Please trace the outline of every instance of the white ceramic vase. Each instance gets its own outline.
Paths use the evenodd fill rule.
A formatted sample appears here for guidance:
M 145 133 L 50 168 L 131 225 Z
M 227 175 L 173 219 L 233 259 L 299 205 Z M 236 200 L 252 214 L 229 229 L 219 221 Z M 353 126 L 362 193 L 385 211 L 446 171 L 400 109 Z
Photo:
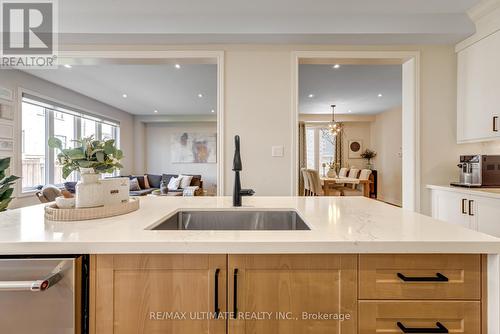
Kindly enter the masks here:
M 100 180 L 100 174 L 95 173 L 94 169 L 90 168 L 80 168 L 80 181 L 76 185 L 76 201 L 75 206 L 78 208 L 83 208 L 96 207 L 104 205 L 104 199 L 103 186 Z
M 327 173 L 327 177 L 331 178 L 335 178 L 337 175 L 335 169 L 331 168 L 330 168 Z

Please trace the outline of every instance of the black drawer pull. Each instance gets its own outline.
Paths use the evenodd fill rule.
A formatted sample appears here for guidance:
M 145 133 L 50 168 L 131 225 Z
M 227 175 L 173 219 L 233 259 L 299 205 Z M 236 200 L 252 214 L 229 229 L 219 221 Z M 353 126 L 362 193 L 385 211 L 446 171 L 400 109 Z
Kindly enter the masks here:
M 448 329 L 442 324 L 440 322 L 436 322 L 436 324 L 437 328 L 409 328 L 404 326 L 401 322 L 397 322 L 397 326 L 400 328 L 403 333 L 449 333 Z
M 214 297 L 214 309 L 216 318 L 218 318 L 219 314 L 220 314 L 219 301 L 219 277 L 220 269 L 217 268 L 215 271 L 215 277 Z
M 238 317 L 237 297 L 238 287 L 238 269 L 236 268 L 234 269 L 233 278 L 234 289 L 233 294 L 233 310 L 234 314 L 233 315 L 234 319 L 237 319 Z
M 436 277 L 408 277 L 400 273 L 397 273 L 397 276 L 402 280 L 406 282 L 446 282 L 450 280 L 447 277 L 440 273 L 436 273 Z

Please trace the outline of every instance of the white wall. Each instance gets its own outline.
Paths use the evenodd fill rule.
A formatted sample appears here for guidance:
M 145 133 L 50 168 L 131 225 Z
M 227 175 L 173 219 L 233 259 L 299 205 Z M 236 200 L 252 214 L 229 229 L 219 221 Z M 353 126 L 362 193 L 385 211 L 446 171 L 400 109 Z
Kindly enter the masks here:
M 217 163 L 172 163 L 171 153 L 171 145 L 172 135 L 184 132 L 211 133 L 217 133 L 217 122 L 190 122 L 188 123 L 150 123 L 146 124 L 145 134 L 146 138 L 146 148 L 145 152 L 146 160 L 146 169 L 148 173 L 157 174 L 179 174 L 183 173 L 188 174 L 201 174 L 205 189 L 213 191 L 217 183 Z
M 290 195 L 292 163 L 290 159 L 292 125 L 291 120 L 291 72 L 292 66 L 291 51 L 304 50 L 352 50 L 365 51 L 380 50 L 403 51 L 420 51 L 420 122 L 421 132 L 420 139 L 421 213 L 430 214 L 430 193 L 424 186 L 431 183 L 446 183 L 454 179 L 457 172 L 456 163 L 459 155 L 468 152 L 487 152 L 500 154 L 497 144 L 456 145 L 456 55 L 452 45 L 352 46 L 304 45 L 260 46 L 210 46 L 210 49 L 222 49 L 226 51 L 225 81 L 226 119 L 225 127 L 227 136 L 225 140 L 226 186 L 226 194 L 230 194 L 232 179 L 230 171 L 233 145 L 231 135 L 240 134 L 243 140 L 242 155 L 244 164 L 243 183 L 244 187 L 254 187 L 259 195 Z M 285 158 L 271 158 L 270 145 L 285 144 Z
M 138 119 L 138 116 L 134 116 L 134 145 L 135 159 L 133 163 L 133 169 L 131 174 L 140 175 L 146 173 L 146 124 Z
M 425 188 L 426 184 L 447 182 L 455 171 L 457 157 L 463 149 L 456 144 L 455 132 L 456 94 L 456 56 L 452 45 L 412 46 L 315 46 L 311 45 L 255 46 L 211 46 L 210 49 L 222 49 L 226 51 L 225 79 L 226 135 L 225 144 L 226 194 L 230 194 L 232 179 L 230 171 L 233 145 L 231 137 L 235 134 L 242 134 L 243 182 L 244 187 L 254 187 L 259 195 L 291 195 L 292 162 L 290 158 L 292 126 L 291 121 L 291 79 L 292 61 L 291 52 L 298 50 L 403 50 L 420 51 L 420 87 L 421 127 L 422 133 L 420 137 L 421 157 L 421 211 L 430 215 L 430 194 Z M 285 144 L 285 158 L 271 158 L 270 145 Z
M 62 50 L 113 50 L 225 50 L 225 136 L 224 140 L 225 178 L 225 193 L 230 195 L 234 178 L 231 172 L 233 150 L 233 136 L 238 133 L 242 138 L 242 155 L 243 163 L 242 182 L 244 187 L 250 187 L 257 190 L 257 195 L 291 195 L 293 186 L 291 183 L 293 163 L 290 158 L 292 146 L 292 127 L 297 126 L 291 122 L 291 93 L 292 51 L 309 50 L 339 51 L 344 50 L 370 51 L 377 50 L 406 51 L 420 51 L 420 82 L 421 134 L 420 138 L 421 160 L 421 210 L 430 215 L 430 193 L 425 189 L 425 185 L 431 183 L 445 183 L 455 178 L 458 155 L 467 151 L 477 151 L 486 150 L 500 154 L 498 145 L 456 145 L 456 55 L 452 45 L 341 46 L 337 45 L 214 45 L 61 45 Z M 271 158 L 271 145 L 285 145 L 285 156 L 281 158 Z
M 366 167 L 366 159 L 349 158 L 349 140 L 361 140 L 363 144 L 362 151 L 368 148 L 372 149 L 371 138 L 371 122 L 344 122 L 343 149 L 343 167 L 355 167 L 361 169 Z
M 401 154 L 402 150 L 402 112 L 401 108 L 395 108 L 376 115 L 376 119 L 371 125 L 371 138 L 372 148 L 377 152 L 377 156 L 373 161 L 378 177 L 378 198 L 383 201 L 400 206 L 402 205 L 402 158 Z
M 81 109 L 86 110 L 98 115 L 101 115 L 119 122 L 121 131 L 120 142 L 121 147 L 125 155 L 123 161 L 124 168 L 122 172 L 127 175 L 132 171 L 134 159 L 133 128 L 133 116 L 123 111 L 88 97 L 49 82 L 26 73 L 16 70 L 0 70 L 0 87 L 5 87 L 12 90 L 15 94 L 14 101 L 19 100 L 18 92 L 18 88 L 23 88 L 71 105 L 80 107 Z M 38 200 L 32 194 L 27 197 L 19 198 L 12 203 L 11 207 L 23 206 L 38 203 Z M 16 127 L 20 127 L 20 111 L 15 109 L 15 117 Z M 13 174 L 21 176 L 21 167 L 16 164 Z M 20 148 L 19 135 L 16 138 L 16 147 Z
M 231 194 L 234 181 L 232 169 L 232 161 L 234 153 L 234 135 L 241 135 L 241 155 L 243 169 L 241 173 L 242 188 L 253 188 L 258 196 L 290 195 L 292 187 L 291 136 L 292 126 L 297 126 L 291 122 L 291 56 L 289 50 L 255 49 L 245 50 L 233 50 L 226 52 L 225 59 L 225 151 L 225 194 Z M 271 149 L 272 145 L 284 145 L 284 157 L 271 157 Z

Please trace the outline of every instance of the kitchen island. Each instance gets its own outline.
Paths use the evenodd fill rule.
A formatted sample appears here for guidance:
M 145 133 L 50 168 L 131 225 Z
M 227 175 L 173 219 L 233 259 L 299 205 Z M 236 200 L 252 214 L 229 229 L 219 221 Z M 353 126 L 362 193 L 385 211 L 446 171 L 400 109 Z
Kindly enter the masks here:
M 373 333 L 377 331 L 402 332 L 416 328 L 446 329 L 458 333 L 499 333 L 499 306 L 500 294 L 498 256 L 500 249 L 499 239 L 362 197 L 263 197 L 245 198 L 243 208 L 231 208 L 231 198 L 221 197 L 184 198 L 143 197 L 138 211 L 122 216 L 90 221 L 72 222 L 44 222 L 42 205 L 13 210 L 0 214 L 0 255 L 38 254 L 92 254 L 91 297 L 91 328 L 93 333 L 340 333 Z M 180 210 L 231 211 L 295 211 L 311 230 L 239 231 L 150 230 Z

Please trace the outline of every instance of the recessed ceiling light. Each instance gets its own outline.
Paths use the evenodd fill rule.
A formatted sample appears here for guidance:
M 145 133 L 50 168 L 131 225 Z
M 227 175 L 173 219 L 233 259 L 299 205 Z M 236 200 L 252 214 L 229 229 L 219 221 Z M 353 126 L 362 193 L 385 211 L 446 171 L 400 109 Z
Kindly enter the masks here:
M 69 69 L 72 68 L 72 65 L 68 64 L 64 64 L 64 67 Z
M 204 95 L 200 93 L 196 96 L 198 96 L 198 98 L 202 98 L 203 96 Z
M 158 110 L 154 110 L 154 113 L 158 113 Z
M 379 98 L 383 96 L 380 92 L 378 95 Z
M 332 68 L 336 69 L 340 68 L 340 64 L 336 64 L 332 66 Z
M 123 99 L 124 98 L 127 98 L 127 94 L 122 94 Z
M 175 68 L 179 69 L 182 67 L 180 66 L 182 65 L 178 64 L 173 65 L 175 66 Z
M 213 109 L 211 109 L 211 113 L 215 113 L 215 110 Z
M 314 98 L 315 95 L 313 94 L 309 94 L 308 97 L 310 98 Z

